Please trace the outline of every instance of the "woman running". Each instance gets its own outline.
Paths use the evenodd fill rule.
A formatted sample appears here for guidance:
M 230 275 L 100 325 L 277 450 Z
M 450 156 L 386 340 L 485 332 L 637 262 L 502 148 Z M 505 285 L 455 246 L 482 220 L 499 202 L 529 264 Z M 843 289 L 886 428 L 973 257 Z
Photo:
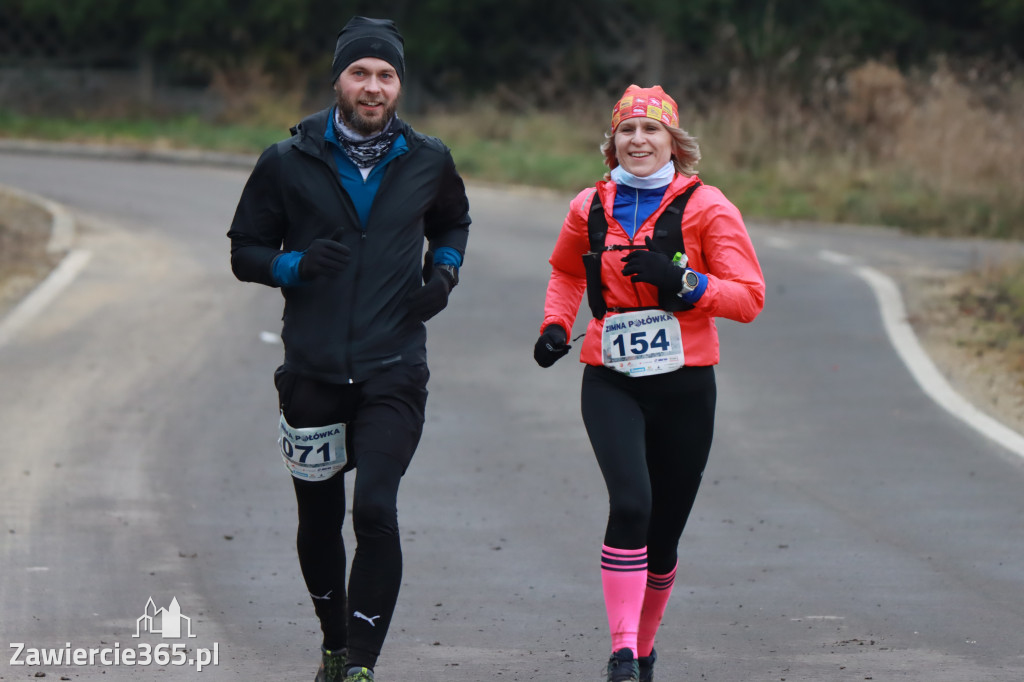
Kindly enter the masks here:
M 548 367 L 569 352 L 568 337 L 585 290 L 592 313 L 582 346 L 583 371 L 581 402 L 583 419 L 609 494 L 610 511 L 601 553 L 602 586 L 612 640 L 607 682 L 652 682 L 656 655 L 653 642 L 675 580 L 678 543 L 691 510 L 709 454 L 713 433 L 716 398 L 715 365 L 720 361 L 715 316 L 750 323 L 762 310 L 765 292 L 764 278 L 739 210 L 717 188 L 703 184 L 695 173 L 700 154 L 696 140 L 679 127 L 677 103 L 658 86 L 647 88 L 631 85 L 614 107 L 609 132 L 601 148 L 609 174 L 573 199 L 550 259 L 552 271 L 546 294 L 544 317 L 534 354 L 540 367 Z

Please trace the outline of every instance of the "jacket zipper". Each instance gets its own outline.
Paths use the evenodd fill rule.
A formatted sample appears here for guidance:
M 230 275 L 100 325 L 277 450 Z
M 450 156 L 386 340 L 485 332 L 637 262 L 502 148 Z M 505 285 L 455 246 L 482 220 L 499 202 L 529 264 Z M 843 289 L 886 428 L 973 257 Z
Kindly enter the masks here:
M 352 346 L 354 330 L 355 305 L 357 297 L 357 290 L 359 285 L 361 268 L 361 255 L 364 248 L 364 244 L 366 237 L 366 229 L 360 230 L 360 238 L 358 247 L 358 251 L 355 255 L 356 261 L 354 265 L 356 269 L 350 299 L 350 310 L 351 312 L 347 326 L 346 347 L 347 351 L 345 361 L 349 384 L 354 384 L 352 361 Z
M 366 238 L 366 229 L 360 229 L 359 252 L 355 254 L 355 274 L 350 299 L 350 314 L 346 327 L 345 369 L 348 384 L 355 384 L 351 350 L 354 333 L 354 314 L 357 290 L 360 278 L 361 264 L 361 255 L 364 248 L 363 244 Z M 346 201 L 351 201 L 341 183 L 337 170 L 333 164 L 319 156 L 327 171 L 333 177 L 342 205 L 346 205 Z M 390 169 L 385 169 L 385 173 L 377 192 L 378 197 L 381 193 L 387 180 L 394 173 L 386 172 Z M 408 156 L 410 150 L 389 162 L 388 166 L 398 161 L 404 156 Z M 351 212 L 358 223 L 358 217 L 353 206 Z M 364 185 L 368 180 L 369 174 L 363 179 Z M 373 210 L 373 206 L 371 206 L 368 222 Z
M 634 240 L 639 231 L 641 226 L 637 224 L 637 219 L 639 211 L 639 192 L 638 188 L 634 188 L 635 192 L 634 215 L 634 229 L 632 234 L 629 238 L 630 247 L 634 245 Z M 630 283 L 632 287 L 636 301 L 636 307 L 640 307 L 643 305 L 637 284 L 630 279 Z
M 359 278 L 359 266 L 361 261 L 362 243 L 366 235 L 364 230 L 360 230 L 360 241 L 359 250 L 355 255 L 355 275 L 350 298 L 350 313 L 346 322 L 346 342 L 344 351 L 344 366 L 348 384 L 354 384 L 354 374 L 352 360 L 352 345 L 356 294 Z M 321 156 L 320 160 L 324 163 L 325 169 L 331 176 L 337 191 L 339 200 L 344 208 L 351 200 L 341 183 L 337 170 L 334 166 L 332 158 L 330 163 Z M 358 223 L 358 216 L 352 205 L 350 212 Z
M 367 236 L 367 231 L 377 199 L 382 193 L 385 188 L 385 182 L 392 176 L 391 167 L 403 157 L 408 155 L 408 151 L 388 162 L 383 171 L 383 176 L 379 185 L 369 212 L 367 216 L 367 225 L 360 229 L 359 251 L 355 255 L 356 260 L 355 264 L 356 270 L 350 299 L 352 303 L 351 309 L 353 313 L 348 325 L 346 342 L 349 352 L 346 356 L 346 366 L 350 384 L 354 383 L 351 351 L 354 334 L 354 324 L 353 320 L 358 286 L 360 281 L 361 265 L 361 256 Z M 344 189 L 338 180 L 339 190 L 345 195 Z M 368 182 L 369 174 L 363 178 L 364 185 Z M 371 173 L 378 169 L 374 168 Z

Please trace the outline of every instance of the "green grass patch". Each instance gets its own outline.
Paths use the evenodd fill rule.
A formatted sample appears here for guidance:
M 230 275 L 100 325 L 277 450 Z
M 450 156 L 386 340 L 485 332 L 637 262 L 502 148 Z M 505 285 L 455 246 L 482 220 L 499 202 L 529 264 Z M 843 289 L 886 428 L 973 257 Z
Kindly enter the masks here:
M 238 125 L 214 125 L 195 117 L 187 117 L 164 119 L 90 119 L 26 116 L 0 111 L 0 136 L 12 138 L 25 138 L 42 140 L 108 144 L 174 149 L 203 149 L 225 152 L 257 152 L 287 135 L 287 130 L 260 126 Z
M 500 112 L 484 104 L 467 113 L 453 115 L 443 114 L 414 117 L 409 120 L 418 130 L 440 137 L 451 149 L 460 172 L 467 178 L 497 183 L 528 185 L 563 191 L 577 191 L 594 183 L 606 170 L 598 148 L 603 139 L 600 124 L 578 125 L 572 118 L 537 112 L 514 115 Z
M 528 185 L 568 191 L 579 190 L 592 184 L 601 177 L 605 169 L 599 159 L 541 149 L 529 154 L 524 154 L 521 147 L 505 142 L 486 140 L 460 140 L 450 144 L 459 171 L 468 178 L 497 183 Z
M 915 233 L 1024 239 L 1024 195 L 1018 187 L 990 188 L 983 193 L 956 185 L 941 191 L 931 185 L 929 169 L 913 169 L 892 163 L 872 165 L 849 160 L 856 155 L 838 151 L 831 155 L 816 150 L 794 158 L 781 150 L 735 152 L 737 142 L 707 124 L 707 137 L 700 139 L 705 158 L 700 167 L 702 179 L 721 188 L 748 218 L 835 222 L 895 226 Z M 506 113 L 482 102 L 457 114 L 441 113 L 410 118 L 413 125 L 421 131 L 440 137 L 450 146 L 461 173 L 469 180 L 536 186 L 572 193 L 592 184 L 606 172 L 598 147 L 603 140 L 604 122 L 542 112 Z M 215 124 L 193 117 L 162 119 L 135 119 L 32 117 L 0 111 L 0 136 L 176 149 L 196 148 L 227 152 L 256 153 L 288 135 L 284 125 Z

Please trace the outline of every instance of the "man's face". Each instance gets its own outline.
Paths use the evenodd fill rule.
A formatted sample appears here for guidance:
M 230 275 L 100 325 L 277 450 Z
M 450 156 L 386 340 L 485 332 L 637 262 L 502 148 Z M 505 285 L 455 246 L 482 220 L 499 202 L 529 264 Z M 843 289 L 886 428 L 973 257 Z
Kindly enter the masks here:
M 366 57 L 353 62 L 343 71 L 334 85 L 338 106 L 344 122 L 357 133 L 367 136 L 380 132 L 395 113 L 402 85 L 393 66 L 386 61 L 371 57 Z

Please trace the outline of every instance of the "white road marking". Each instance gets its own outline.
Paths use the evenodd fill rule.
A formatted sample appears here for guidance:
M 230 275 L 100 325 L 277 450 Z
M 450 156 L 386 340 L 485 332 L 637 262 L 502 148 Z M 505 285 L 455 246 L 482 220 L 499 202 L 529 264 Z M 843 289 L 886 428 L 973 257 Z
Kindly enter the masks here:
M 30 322 L 75 279 L 93 255 L 88 250 L 76 250 L 69 253 L 53 271 L 25 298 L 0 321 L 0 348 L 7 343 L 24 327 Z
M 844 254 L 827 250 L 819 250 L 818 257 L 822 260 L 832 263 L 842 265 L 847 265 L 852 262 L 852 258 Z
M 976 430 L 983 435 L 1024 459 L 1024 436 L 979 410 L 956 392 L 944 377 L 921 346 L 908 320 L 903 301 L 897 285 L 892 279 L 871 267 L 857 267 L 853 271 L 870 285 L 879 304 L 885 330 L 896 351 L 924 392 L 951 414 Z
M 766 238 L 766 243 L 773 248 L 782 249 L 789 249 L 793 248 L 793 243 L 789 238 L 774 236 Z

